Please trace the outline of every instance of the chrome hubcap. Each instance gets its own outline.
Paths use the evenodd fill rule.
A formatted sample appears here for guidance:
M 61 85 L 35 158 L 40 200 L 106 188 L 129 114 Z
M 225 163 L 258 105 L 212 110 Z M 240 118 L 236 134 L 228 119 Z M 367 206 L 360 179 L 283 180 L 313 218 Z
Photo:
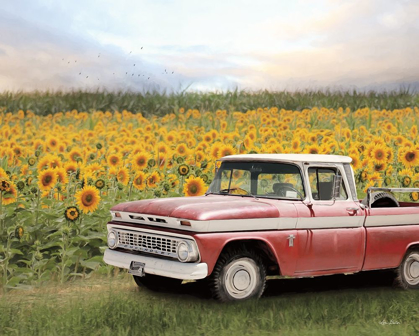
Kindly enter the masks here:
M 233 283 L 234 287 L 238 290 L 245 290 L 250 284 L 250 276 L 248 272 L 244 270 L 240 270 L 233 275 Z
M 419 262 L 416 261 L 414 262 L 410 265 L 410 274 L 411 276 L 417 278 L 415 277 L 419 277 Z
M 226 270 L 224 278 L 225 288 L 229 295 L 237 299 L 242 299 L 250 296 L 253 292 L 257 285 L 258 279 L 258 267 L 252 259 L 248 258 L 242 258 L 232 262 L 226 266 Z
M 404 271 L 404 275 L 407 282 L 411 285 L 418 285 L 419 283 L 419 253 L 415 253 L 410 255 L 407 259 L 405 263 Z

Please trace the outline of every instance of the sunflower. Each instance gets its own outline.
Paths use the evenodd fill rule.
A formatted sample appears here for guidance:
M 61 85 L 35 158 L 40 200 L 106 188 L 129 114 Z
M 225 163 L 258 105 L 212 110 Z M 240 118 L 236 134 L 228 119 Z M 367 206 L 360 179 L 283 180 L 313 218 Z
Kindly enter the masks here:
M 7 178 L 8 176 L 6 172 L 5 172 L 3 168 L 0 167 L 0 179 L 2 177 Z
M 31 166 L 33 166 L 36 162 L 36 158 L 34 157 L 30 157 L 28 160 L 28 164 Z
M 205 192 L 205 182 L 200 177 L 196 177 L 190 176 L 185 182 L 185 184 L 183 190 L 185 196 L 199 196 L 204 194 Z
M 75 196 L 77 203 L 82 211 L 86 213 L 95 211 L 97 208 L 100 201 L 99 190 L 92 186 L 85 186 L 82 190 L 78 191 Z
M 359 174 L 359 178 L 361 182 L 363 182 L 367 180 L 368 178 L 368 172 L 365 170 L 364 170 Z
M 413 167 L 418 165 L 419 163 L 419 150 L 415 148 L 411 147 L 406 147 L 401 149 L 400 149 L 398 157 L 399 161 L 406 167 Z
M 25 185 L 26 184 L 22 181 L 18 181 L 16 184 L 17 187 L 19 191 L 22 191 L 24 189 Z
M 218 152 L 218 156 L 221 157 L 229 156 L 235 154 L 235 150 L 233 146 L 229 145 L 225 145 L 221 147 Z
M 211 146 L 210 151 L 210 155 L 212 159 L 218 159 L 220 156 L 219 152 L 221 147 L 223 147 L 222 143 L 218 142 L 216 142 Z
M 9 188 L 8 186 L 8 190 L 4 191 L 2 197 L 2 204 L 5 205 L 7 205 L 16 202 L 17 194 L 17 189 L 15 185 L 11 182 L 8 182 Z
M 10 188 L 10 184 L 7 180 L 3 179 L 0 179 L 0 191 L 5 191 L 7 192 Z
M 419 193 L 417 192 L 413 192 L 411 193 L 410 194 L 410 199 L 415 202 L 419 200 Z
M 371 158 L 373 163 L 376 164 L 384 164 L 387 160 L 387 152 L 385 146 L 378 144 L 373 147 L 370 153 L 370 158 Z
M 15 236 L 19 238 L 20 240 L 23 237 L 24 233 L 24 228 L 22 226 L 18 226 L 15 231 Z
M 401 180 L 403 187 L 408 187 L 411 183 L 411 177 L 407 176 L 403 176 Z
M 114 167 L 118 166 L 121 162 L 121 158 L 120 155 L 114 154 L 112 154 L 108 156 L 107 161 L 110 166 Z
M 71 161 L 76 163 L 79 159 L 82 159 L 82 151 L 78 149 L 74 148 L 69 152 L 68 156 L 70 160 Z
M 390 186 L 392 184 L 392 180 L 391 177 L 387 176 L 384 178 L 384 182 L 385 186 Z
M 26 185 L 29 186 L 31 185 L 33 181 L 33 177 L 32 176 L 28 176 L 26 179 Z
M 185 143 L 178 144 L 175 150 L 176 154 L 178 154 L 180 156 L 187 156 L 190 152 L 188 148 Z
M 156 164 L 156 160 L 152 158 L 150 159 L 149 159 L 147 163 L 148 167 L 150 167 L 150 168 L 155 166 Z
M 150 155 L 147 153 L 140 152 L 134 156 L 132 163 L 133 163 L 133 168 L 136 169 L 143 169 L 147 167 L 148 160 L 150 159 Z
M 129 173 L 128 169 L 124 167 L 120 167 L 116 175 L 117 179 L 117 181 L 123 184 L 123 185 L 127 185 L 129 181 Z
M 361 167 L 361 163 L 360 158 L 357 154 L 352 154 L 349 156 L 353 159 L 352 160 L 351 164 L 354 170 L 356 170 L 360 168 Z
M 145 188 L 146 184 L 146 175 L 145 173 L 140 171 L 140 173 L 139 171 L 135 177 L 134 176 L 133 183 L 134 187 L 139 190 L 143 190 Z
M 49 137 L 46 141 L 46 145 L 48 149 L 53 151 L 57 149 L 58 145 L 58 139 L 55 137 Z
M 171 188 L 175 188 L 179 183 L 178 176 L 175 174 L 169 174 L 167 177 L 169 183 L 171 187 Z
M 320 147 L 318 145 L 314 144 L 311 145 L 307 146 L 306 145 L 304 152 L 310 154 L 319 154 L 320 152 Z
M 178 173 L 182 176 L 184 176 L 188 174 L 190 169 L 189 170 L 189 166 L 185 164 L 181 165 L 180 165 L 178 169 Z
M 160 182 L 161 179 L 158 173 L 159 172 L 154 172 L 150 174 L 149 174 L 146 179 L 147 185 L 152 188 L 156 187 L 157 183 Z
M 211 143 L 213 141 L 213 137 L 212 137 L 211 133 L 207 132 L 209 133 L 204 134 L 203 139 L 203 141 L 207 143 Z
M 76 163 L 72 162 L 69 162 L 64 165 L 64 169 L 66 170 L 67 174 L 68 175 L 77 173 L 77 171 L 78 165 Z
M 179 164 L 181 164 L 185 161 L 184 157 L 179 156 L 179 157 L 176 158 L 176 162 Z
M 57 173 L 57 178 L 58 182 L 63 183 L 61 184 L 66 184 L 68 183 L 68 179 L 67 172 L 65 168 L 57 168 L 59 169 L 55 169 L 56 175 Z
M 57 177 L 56 170 L 52 169 L 49 169 L 41 171 L 38 177 L 38 183 L 40 190 L 44 191 L 48 191 L 49 190 L 55 185 L 57 181 Z
M 70 206 L 69 208 L 68 206 L 64 213 L 66 219 L 73 222 L 77 220 L 79 218 L 80 214 L 80 213 L 79 209 L 75 206 Z
M 303 149 L 299 146 L 301 146 L 301 144 L 300 140 L 296 139 L 294 139 L 291 143 L 291 147 L 294 153 L 295 152 L 299 152 Z
M 99 179 L 97 180 L 96 180 L 94 184 L 96 188 L 100 190 L 104 188 L 105 184 L 105 181 L 103 179 Z

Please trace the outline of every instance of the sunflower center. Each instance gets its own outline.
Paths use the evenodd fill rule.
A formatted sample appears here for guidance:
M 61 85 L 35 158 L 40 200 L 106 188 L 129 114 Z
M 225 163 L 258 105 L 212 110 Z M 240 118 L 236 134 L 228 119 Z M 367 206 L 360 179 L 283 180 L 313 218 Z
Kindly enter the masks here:
M 190 188 L 190 192 L 193 194 L 197 193 L 198 189 L 199 188 L 195 185 L 191 185 Z
M 93 195 L 91 194 L 87 194 L 84 198 L 84 202 L 82 202 L 86 205 L 90 204 L 91 202 L 92 204 L 93 199 Z
M 45 176 L 45 180 L 44 178 L 45 184 L 49 184 L 52 180 L 52 176 L 49 175 Z
M 73 209 L 71 212 L 70 210 L 70 215 L 73 216 L 77 215 L 76 214 L 76 213 Z
M 376 154 L 376 158 L 378 159 L 382 159 L 380 158 L 384 157 L 384 153 L 381 151 L 377 151 Z
M 416 155 L 412 152 L 408 152 L 405 157 L 408 162 L 410 162 L 414 160 L 415 156 Z

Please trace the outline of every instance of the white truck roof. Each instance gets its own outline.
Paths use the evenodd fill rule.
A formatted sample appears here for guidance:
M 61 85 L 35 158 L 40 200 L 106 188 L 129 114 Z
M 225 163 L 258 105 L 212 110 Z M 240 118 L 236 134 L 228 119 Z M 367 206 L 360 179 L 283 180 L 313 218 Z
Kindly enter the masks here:
M 220 161 L 273 161 L 304 162 L 308 162 L 341 163 L 349 163 L 353 160 L 347 156 L 336 155 L 320 154 L 240 154 L 238 155 L 234 155 L 226 156 L 220 159 Z

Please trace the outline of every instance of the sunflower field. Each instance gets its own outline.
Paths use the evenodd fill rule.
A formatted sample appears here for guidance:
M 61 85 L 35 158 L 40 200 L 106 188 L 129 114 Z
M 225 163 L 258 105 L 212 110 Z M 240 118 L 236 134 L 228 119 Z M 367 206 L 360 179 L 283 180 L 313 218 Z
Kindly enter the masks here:
M 288 110 L 277 107 L 262 107 L 246 111 L 224 110 L 207 111 L 180 107 L 165 115 L 144 117 L 143 113 L 99 111 L 82 112 L 74 110 L 41 116 L 29 110 L 22 110 L 12 113 L 0 108 L 0 282 L 3 289 L 38 285 L 51 279 L 63 282 L 69 279 L 84 277 L 93 271 L 107 273 L 113 272 L 113 268 L 103 264 L 102 257 L 106 244 L 106 224 L 110 217 L 109 208 L 120 202 L 149 198 L 203 195 L 212 180 L 216 161 L 220 157 L 240 153 L 303 153 L 348 155 L 352 157 L 359 197 L 363 197 L 367 188 L 374 186 L 419 187 L 419 107 L 409 107 L 390 110 L 382 109 L 318 108 Z M 403 196 L 417 201 L 419 196 L 416 192 Z

